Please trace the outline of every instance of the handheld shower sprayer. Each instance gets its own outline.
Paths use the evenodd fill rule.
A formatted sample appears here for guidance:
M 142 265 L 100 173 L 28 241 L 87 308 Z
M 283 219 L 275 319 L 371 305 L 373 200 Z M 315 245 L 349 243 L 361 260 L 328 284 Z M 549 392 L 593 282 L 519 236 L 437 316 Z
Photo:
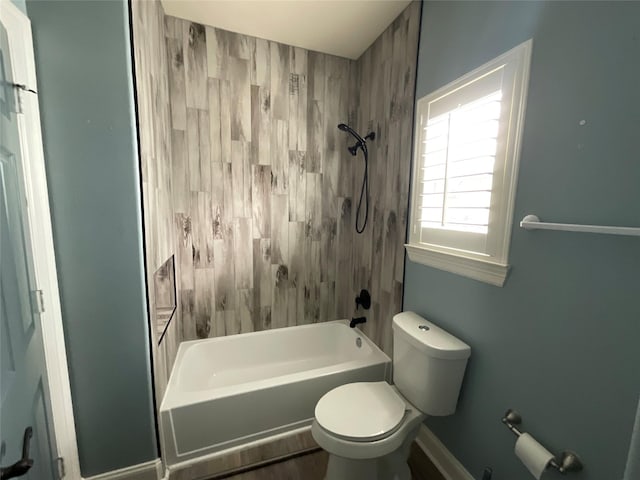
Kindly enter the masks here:
M 347 147 L 352 156 L 356 156 L 359 148 L 363 148 L 363 151 L 366 150 L 366 140 L 375 140 L 375 132 L 370 132 L 363 138 L 354 130 L 348 125 L 343 123 L 339 123 L 338 128 L 342 131 L 344 131 L 350 134 L 355 138 L 357 142 L 353 146 Z
M 356 233 L 362 233 L 366 226 L 368 217 L 369 203 L 368 170 L 368 157 L 367 140 L 375 140 L 375 132 L 371 131 L 363 138 L 347 124 L 339 123 L 338 129 L 348 133 L 356 139 L 356 143 L 352 146 L 346 147 L 352 156 L 357 156 L 358 149 L 362 149 L 364 155 L 365 165 L 365 169 L 363 178 L 363 182 L 356 214 Z M 365 200 L 365 209 L 364 220 L 362 226 L 359 225 L 359 221 L 361 206 L 362 208 L 363 196 Z

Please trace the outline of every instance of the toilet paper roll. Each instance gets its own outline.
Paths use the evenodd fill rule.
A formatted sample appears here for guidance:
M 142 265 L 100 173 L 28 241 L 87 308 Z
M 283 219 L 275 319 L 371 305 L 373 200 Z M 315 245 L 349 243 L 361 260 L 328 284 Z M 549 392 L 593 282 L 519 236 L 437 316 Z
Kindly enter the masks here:
M 539 480 L 549 463 L 554 457 L 554 455 L 527 433 L 522 433 L 516 442 L 515 447 L 515 454 L 527 468 L 534 477 Z

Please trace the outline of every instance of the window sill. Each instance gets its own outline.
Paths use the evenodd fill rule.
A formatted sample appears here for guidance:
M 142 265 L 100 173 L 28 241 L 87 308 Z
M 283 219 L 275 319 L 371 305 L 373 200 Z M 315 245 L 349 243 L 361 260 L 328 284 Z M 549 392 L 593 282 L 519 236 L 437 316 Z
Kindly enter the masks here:
M 404 244 L 409 258 L 412 262 L 435 268 L 501 287 L 503 286 L 510 266 L 495 263 L 479 259 L 434 250 L 421 246 Z

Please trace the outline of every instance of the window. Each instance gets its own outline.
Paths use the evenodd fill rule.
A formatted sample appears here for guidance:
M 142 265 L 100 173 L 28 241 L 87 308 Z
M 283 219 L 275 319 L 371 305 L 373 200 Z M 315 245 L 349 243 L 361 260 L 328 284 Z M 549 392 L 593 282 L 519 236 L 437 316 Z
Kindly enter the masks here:
M 420 99 L 417 104 L 415 124 L 415 144 L 412 187 L 411 222 L 407 252 L 411 260 L 500 286 L 504 283 L 508 269 L 508 253 L 518 168 L 519 147 L 524 113 L 532 42 L 529 40 L 450 84 Z

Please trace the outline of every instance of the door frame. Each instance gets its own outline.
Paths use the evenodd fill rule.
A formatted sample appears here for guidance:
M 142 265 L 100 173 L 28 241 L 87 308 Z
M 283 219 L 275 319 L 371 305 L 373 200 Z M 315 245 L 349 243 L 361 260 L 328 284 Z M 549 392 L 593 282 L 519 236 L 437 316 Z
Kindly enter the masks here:
M 46 376 L 48 381 L 55 443 L 58 455 L 64 459 L 65 478 L 81 479 L 77 443 L 63 327 L 49 203 L 38 100 L 37 94 L 24 91 L 19 92 L 23 114 L 17 115 L 17 119 L 27 202 L 30 207 L 27 212 L 27 223 L 32 233 L 35 275 L 38 287 L 43 293 L 44 310 L 39 317 L 44 347 Z M 9 1 L 2 0 L 3 5 L 0 9 L 0 18 L 7 31 L 13 78 L 15 83 L 24 85 L 29 89 L 37 91 L 37 84 L 31 26 L 29 18 Z

